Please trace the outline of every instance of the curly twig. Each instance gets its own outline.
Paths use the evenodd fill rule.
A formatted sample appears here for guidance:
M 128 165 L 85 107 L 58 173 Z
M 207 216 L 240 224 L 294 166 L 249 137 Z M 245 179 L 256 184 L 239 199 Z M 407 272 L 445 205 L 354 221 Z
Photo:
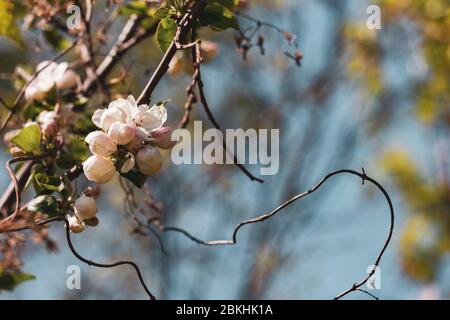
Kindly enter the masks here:
M 140 282 L 143 288 L 151 300 L 156 300 L 156 298 L 150 291 L 144 281 L 140 270 L 136 263 L 132 261 L 125 260 L 112 263 L 99 263 L 85 258 L 79 254 L 73 245 L 70 234 L 69 221 L 64 217 L 54 217 L 36 223 L 32 226 L 39 226 L 48 224 L 52 222 L 59 221 L 64 221 L 66 228 L 66 237 L 68 245 L 71 251 L 75 257 L 86 264 L 101 268 L 111 268 L 122 265 L 129 265 L 133 267 L 137 274 Z M 0 230 L 0 233 L 9 233 L 22 231 L 31 229 L 31 226 L 27 226 L 18 228 L 6 230 Z
M 244 225 L 262 222 L 272 217 L 284 208 L 292 203 L 313 193 L 321 187 L 327 180 L 336 175 L 343 174 L 350 174 L 355 175 L 361 178 L 363 182 L 368 181 L 375 185 L 383 194 L 389 206 L 390 212 L 390 224 L 387 237 L 375 260 L 373 270 L 364 278 L 348 289 L 337 295 L 334 299 L 339 299 L 351 292 L 356 291 L 368 281 L 374 273 L 377 267 L 380 263 L 382 257 L 391 240 L 394 228 L 394 210 L 392 202 L 387 192 L 382 185 L 372 178 L 366 175 L 364 168 L 362 173 L 349 169 L 342 169 L 329 173 L 324 177 L 315 185 L 308 190 L 293 197 L 269 212 L 248 220 L 243 221 L 235 226 L 231 240 L 213 240 L 207 241 L 199 239 L 193 236 L 188 232 L 180 228 L 174 227 L 167 227 L 161 226 L 161 230 L 165 232 L 170 231 L 178 232 L 183 234 L 196 243 L 207 246 L 228 245 L 233 245 L 237 243 L 237 235 L 239 231 Z

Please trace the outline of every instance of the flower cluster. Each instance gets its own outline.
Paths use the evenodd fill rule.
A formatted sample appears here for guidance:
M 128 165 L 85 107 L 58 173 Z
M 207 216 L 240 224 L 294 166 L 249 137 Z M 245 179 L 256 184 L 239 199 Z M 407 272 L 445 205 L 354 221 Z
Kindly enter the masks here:
M 59 63 L 48 61 L 44 61 L 39 63 L 36 69 L 37 75 L 29 84 L 24 92 L 26 101 L 40 101 L 44 100 L 49 92 L 55 87 L 59 89 L 67 89 L 75 87 L 79 81 L 79 76 L 72 70 L 68 68 L 68 63 L 66 62 Z
M 108 108 L 96 110 L 92 117 L 92 121 L 100 130 L 89 133 L 85 139 L 93 155 L 83 163 L 83 170 L 88 180 L 103 184 L 111 180 L 117 170 L 124 174 L 132 170 L 137 170 L 144 175 L 152 175 L 159 171 L 162 165 L 162 158 L 160 152 L 157 148 L 170 149 L 176 142 L 171 141 L 171 128 L 163 126 L 167 118 L 167 112 L 163 103 L 150 107 L 146 104 L 138 105 L 131 94 L 127 99 L 120 98 L 113 101 L 109 104 Z

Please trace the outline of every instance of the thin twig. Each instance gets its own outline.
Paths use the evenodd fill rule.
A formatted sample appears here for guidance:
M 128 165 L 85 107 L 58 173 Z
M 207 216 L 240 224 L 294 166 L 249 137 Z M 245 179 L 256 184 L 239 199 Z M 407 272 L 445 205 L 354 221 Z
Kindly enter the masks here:
M 183 17 L 178 24 L 177 33 L 156 69 L 155 71 L 139 96 L 137 100 L 137 104 L 143 103 L 149 101 L 154 90 L 161 79 L 166 73 L 169 67 L 170 63 L 178 49 L 177 48 L 177 39 L 183 38 L 189 30 L 192 27 L 198 16 L 206 5 L 206 0 L 196 0 L 192 6 L 192 8 L 187 10 Z
M 215 118 L 208 104 L 204 90 L 204 84 L 202 80 L 201 75 L 200 66 L 198 66 L 198 73 L 197 86 L 199 91 L 200 101 L 209 119 L 213 125 L 217 130 L 221 131 L 221 128 L 218 122 Z M 248 177 L 253 181 L 256 181 L 260 183 L 264 183 L 264 180 L 255 176 L 251 173 L 248 170 L 243 164 L 239 163 L 236 155 L 234 151 L 228 149 L 224 135 L 223 135 L 222 141 L 223 147 L 226 152 L 233 156 L 233 163 Z
M 0 230 L 0 233 L 9 233 L 22 231 L 31 229 L 32 227 L 44 225 L 57 221 L 64 221 L 66 228 L 66 237 L 68 245 L 71 251 L 76 258 L 85 263 L 96 267 L 105 268 L 111 268 L 122 265 L 129 265 L 133 267 L 138 276 L 140 282 L 143 288 L 151 300 L 156 300 L 156 298 L 150 291 L 145 283 L 140 270 L 136 263 L 132 261 L 120 261 L 112 263 L 99 263 L 85 258 L 79 254 L 73 245 L 70 234 L 69 222 L 66 218 L 62 217 L 54 217 L 36 223 L 32 226 L 27 226 L 13 229 L 5 230 Z
M 360 282 L 356 283 L 348 289 L 337 295 L 334 299 L 339 299 L 352 292 L 357 290 L 367 282 L 371 278 L 380 262 L 383 255 L 391 240 L 394 228 L 394 220 L 395 218 L 393 204 L 387 192 L 384 187 L 371 177 L 367 176 L 365 172 L 361 173 L 350 169 L 342 169 L 330 173 L 321 179 L 318 183 L 308 190 L 293 197 L 269 212 L 251 219 L 243 221 L 236 225 L 232 234 L 232 238 L 229 240 L 212 240 L 208 241 L 202 240 L 193 236 L 188 232 L 180 228 L 174 227 L 167 227 L 161 226 L 161 230 L 165 232 L 170 231 L 181 233 L 183 234 L 196 243 L 207 246 L 228 245 L 233 245 L 237 243 L 237 235 L 239 231 L 244 225 L 262 222 L 272 217 L 284 208 L 296 201 L 311 194 L 317 190 L 329 179 L 334 176 L 341 174 L 350 174 L 355 175 L 361 178 L 363 182 L 368 181 L 375 185 L 383 194 L 389 206 L 390 214 L 390 223 L 387 237 L 375 260 L 373 270 L 364 278 Z

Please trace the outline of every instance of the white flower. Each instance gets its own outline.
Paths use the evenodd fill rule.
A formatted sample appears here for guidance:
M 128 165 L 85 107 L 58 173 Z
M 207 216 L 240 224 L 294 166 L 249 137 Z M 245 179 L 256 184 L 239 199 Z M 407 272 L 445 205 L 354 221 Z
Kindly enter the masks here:
M 52 82 L 50 86 L 48 86 L 49 82 L 45 81 L 36 82 L 36 80 L 29 84 L 25 90 L 25 99 L 28 101 L 34 101 L 32 100 L 40 101 L 44 100 L 47 94 L 51 89 L 53 87 L 53 83 Z
M 85 160 L 83 164 L 83 169 L 86 176 L 88 180 L 101 184 L 107 183 L 109 181 L 113 178 L 115 171 L 114 165 L 110 159 L 94 155 Z
M 90 133 L 86 136 L 85 140 L 89 145 L 91 152 L 95 155 L 103 157 L 107 157 L 117 151 L 117 147 L 112 138 L 107 134 L 101 131 L 95 131 Z
M 43 124 L 47 122 L 49 122 L 56 119 L 57 117 L 56 113 L 53 111 L 42 110 L 36 119 L 38 123 L 42 125 Z
M 67 89 L 76 85 L 78 81 L 78 75 L 72 70 L 68 69 L 68 63 L 64 62 L 59 64 L 55 62 L 44 61 L 37 65 L 36 71 L 38 72 L 36 77 L 31 81 L 25 90 L 25 98 L 27 101 L 31 101 L 35 100 L 40 101 L 44 100 L 48 92 L 49 92 L 56 86 L 61 89 Z
M 85 196 L 81 196 L 75 201 L 74 206 L 74 210 L 76 215 L 81 221 L 95 217 L 96 213 L 98 212 L 94 198 Z
M 93 115 L 92 120 L 93 121 L 95 125 L 104 130 L 107 131 L 113 123 L 118 122 L 125 123 L 127 119 L 127 116 L 121 109 L 114 107 L 112 108 L 96 110 Z
M 58 123 L 57 118 L 58 120 L 56 113 L 53 111 L 48 111 L 44 110 L 39 114 L 37 118 L 37 122 L 41 125 L 41 129 L 44 136 L 44 137 L 49 138 L 54 137 L 58 132 Z
M 150 175 L 154 174 L 158 172 L 162 166 L 162 158 L 160 153 L 158 149 L 154 147 L 148 145 L 138 151 L 136 158 L 137 165 L 140 172 L 146 175 Z
M 126 159 L 120 170 L 121 173 L 126 173 L 133 169 L 135 165 L 135 158 L 133 154 L 131 153 L 127 153 L 126 158 Z
M 79 77 L 78 76 L 73 70 L 69 69 L 68 70 L 68 66 L 67 62 L 62 62 L 64 63 L 59 64 L 53 73 L 54 80 L 56 84 L 56 86 L 60 89 L 69 89 L 76 86 L 78 82 Z
M 133 96 L 130 95 L 126 100 L 121 98 L 112 101 L 106 109 L 102 109 L 96 110 L 92 118 L 93 123 L 100 128 L 106 131 L 116 122 L 127 124 L 134 129 L 136 134 L 143 140 L 149 140 L 149 136 L 153 130 L 158 129 L 164 124 L 167 119 L 167 113 L 166 108 L 162 105 L 157 105 L 150 107 L 144 104 L 138 106 Z
M 80 222 L 77 218 L 76 216 L 68 216 L 66 217 L 69 223 L 69 230 L 70 228 L 71 232 L 78 233 L 82 232 L 85 228 L 84 223 Z
M 132 126 L 129 125 L 124 123 L 118 122 L 114 122 L 110 127 L 108 131 L 108 135 L 111 137 L 114 142 L 120 145 L 124 145 L 129 143 L 135 136 L 135 131 Z

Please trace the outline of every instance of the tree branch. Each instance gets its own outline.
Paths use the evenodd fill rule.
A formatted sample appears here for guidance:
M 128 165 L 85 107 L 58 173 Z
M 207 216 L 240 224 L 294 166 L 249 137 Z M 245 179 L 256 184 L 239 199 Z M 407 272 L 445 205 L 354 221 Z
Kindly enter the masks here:
M 187 9 L 187 11 L 181 19 L 178 24 L 177 33 L 156 69 L 155 71 L 146 85 L 137 100 L 138 104 L 142 103 L 147 102 L 151 99 L 151 95 L 158 84 L 162 78 L 166 73 L 169 67 L 171 61 L 178 49 L 177 46 L 178 40 L 184 37 L 193 25 L 203 9 L 207 5 L 206 0 L 196 0 L 193 4 L 191 8 Z

